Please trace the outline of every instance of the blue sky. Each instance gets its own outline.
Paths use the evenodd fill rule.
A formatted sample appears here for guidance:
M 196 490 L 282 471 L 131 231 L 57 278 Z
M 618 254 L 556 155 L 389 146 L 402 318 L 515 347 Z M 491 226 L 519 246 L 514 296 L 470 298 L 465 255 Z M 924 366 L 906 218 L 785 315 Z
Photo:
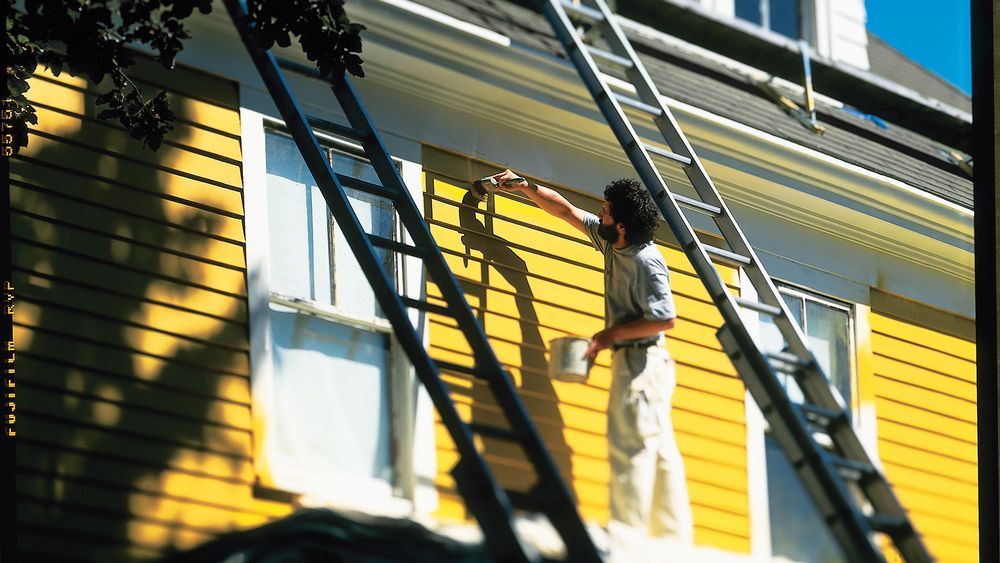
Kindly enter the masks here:
M 970 0 L 866 0 L 868 29 L 898 50 L 968 93 L 971 93 Z

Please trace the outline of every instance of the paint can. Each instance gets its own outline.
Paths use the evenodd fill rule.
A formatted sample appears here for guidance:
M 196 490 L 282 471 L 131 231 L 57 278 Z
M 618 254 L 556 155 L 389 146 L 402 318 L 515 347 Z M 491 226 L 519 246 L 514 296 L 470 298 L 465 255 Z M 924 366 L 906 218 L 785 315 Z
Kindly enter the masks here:
M 590 340 L 578 337 L 560 337 L 550 341 L 549 347 L 550 351 L 549 372 L 550 378 L 560 381 L 569 382 L 585 382 L 589 376 L 590 362 L 583 356 L 590 345 Z
M 484 202 L 497 190 L 499 183 L 495 178 L 489 176 L 472 182 L 470 186 L 470 192 L 480 201 Z M 505 181 L 503 185 L 509 185 L 525 181 L 524 178 L 516 177 Z

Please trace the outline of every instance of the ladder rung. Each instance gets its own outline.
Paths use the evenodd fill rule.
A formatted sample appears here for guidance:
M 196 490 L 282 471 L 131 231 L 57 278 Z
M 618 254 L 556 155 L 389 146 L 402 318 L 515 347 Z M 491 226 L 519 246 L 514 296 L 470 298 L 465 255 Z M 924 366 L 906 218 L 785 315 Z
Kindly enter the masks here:
M 311 127 L 334 133 L 339 136 L 361 141 L 365 139 L 367 135 L 353 128 L 319 118 L 309 117 L 307 120 Z
M 767 352 L 766 355 L 770 358 L 788 364 L 793 365 L 800 369 L 804 368 L 809 364 L 796 355 L 784 352 Z
M 426 250 L 420 247 L 412 246 L 390 239 L 376 235 L 367 235 L 373 246 L 405 254 L 411 256 L 423 258 L 427 255 Z
M 886 515 L 884 514 L 873 514 L 867 517 L 869 524 L 874 530 L 892 535 L 892 534 L 907 530 L 910 526 L 909 522 L 906 518 Z
M 855 460 L 834 455 L 830 455 L 829 458 L 834 465 L 840 470 L 841 475 L 845 478 L 856 480 L 860 480 L 866 477 L 878 474 L 877 470 L 871 465 L 865 462 Z
M 616 92 L 612 92 L 612 96 L 622 104 L 650 114 L 658 118 L 664 112 L 659 108 Z
M 831 431 L 835 425 L 846 421 L 846 417 L 843 411 L 806 403 L 800 403 L 796 405 L 803 413 L 806 419 L 822 426 Z
M 778 316 L 782 314 L 782 312 L 780 308 L 760 302 L 742 298 L 735 298 L 736 303 L 742 307 L 748 309 L 773 316 Z
M 690 165 L 693 161 L 691 159 L 682 155 L 651 145 L 643 143 L 643 147 L 649 152 L 656 155 L 686 166 Z
M 629 59 L 608 51 L 594 47 L 589 45 L 585 45 L 588 52 L 594 57 L 608 62 L 625 69 L 630 69 L 634 66 L 633 62 Z
M 713 216 L 720 216 L 723 210 L 719 207 L 711 205 L 695 199 L 680 195 L 674 194 L 674 199 L 680 204 L 691 209 Z
M 750 258 L 724 249 L 708 245 L 702 245 L 706 253 L 738 263 L 748 267 L 752 262 Z
M 581 4 L 577 4 L 569 0 L 563 0 L 560 2 L 564 9 L 591 21 L 595 22 L 599 22 L 604 20 L 603 14 L 599 11 Z
M 395 200 L 398 196 L 397 192 L 380 185 L 361 180 L 350 176 L 340 174 L 336 174 L 338 180 L 343 186 L 360 191 L 386 199 Z
M 493 426 L 476 423 L 469 423 L 468 426 L 473 433 L 485 436 L 513 441 L 520 441 L 521 437 L 520 434 L 511 429 L 506 429 Z
M 479 371 L 475 366 L 466 366 L 454 363 L 436 359 L 432 359 L 439 370 L 453 372 L 472 376 L 477 378 L 481 378 L 483 377 Z
M 530 493 L 521 491 L 505 490 L 505 492 L 509 499 L 512 506 L 516 509 L 532 512 L 541 512 L 544 507 L 542 502 L 532 496 Z
M 450 309 L 446 306 L 434 304 L 404 296 L 401 296 L 401 299 L 406 306 L 431 313 L 437 314 L 450 317 L 453 316 Z

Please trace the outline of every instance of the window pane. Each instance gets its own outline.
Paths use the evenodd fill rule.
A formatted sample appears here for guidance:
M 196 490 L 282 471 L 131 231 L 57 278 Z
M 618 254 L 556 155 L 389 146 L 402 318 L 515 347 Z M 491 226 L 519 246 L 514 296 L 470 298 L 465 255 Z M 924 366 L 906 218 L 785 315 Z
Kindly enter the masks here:
M 388 343 L 386 335 L 354 328 L 295 312 L 280 305 L 272 304 L 270 314 L 273 348 L 275 414 L 270 438 L 283 462 L 275 465 L 276 470 L 292 474 L 282 476 L 293 481 L 308 480 L 318 474 L 334 479 L 348 477 L 391 480 L 389 402 L 387 379 L 388 367 Z
M 344 241 L 343 233 L 337 225 L 335 229 L 335 262 L 337 266 L 335 273 L 337 306 L 343 311 L 365 317 L 384 316 L 376 301 L 369 282 L 360 268 L 353 251 Z M 388 238 L 394 238 L 393 211 L 391 204 L 387 200 L 348 188 L 346 192 L 359 221 L 366 232 Z M 337 173 L 373 183 L 380 182 L 371 165 L 355 156 L 340 152 L 333 152 L 333 167 Z M 393 254 L 385 249 L 375 249 L 381 259 L 383 268 L 393 281 L 395 275 Z
M 800 561 L 827 563 L 846 561 L 832 534 L 818 513 L 812 501 L 776 440 L 767 432 L 765 439 L 772 550 L 774 555 Z M 806 298 L 782 294 L 787 305 L 806 336 L 806 343 L 827 375 L 839 389 L 842 381 L 848 392 L 844 398 L 849 401 L 851 375 L 850 356 L 853 352 L 849 335 L 850 319 L 848 312 Z M 784 343 L 770 317 L 762 317 L 761 326 L 770 349 L 779 349 Z M 803 402 L 803 394 L 791 376 L 781 376 L 791 399 L 797 402 Z
M 770 0 L 769 7 L 769 27 L 773 31 L 794 39 L 800 38 L 799 21 L 799 0 Z
M 765 439 L 772 554 L 793 560 L 812 563 L 838 563 L 846 561 L 832 534 L 819 515 L 812 501 L 777 441 L 768 432 Z
M 327 304 L 332 303 L 330 243 L 326 204 L 293 141 L 283 135 L 268 133 L 266 137 L 266 154 L 270 290 Z
M 781 351 L 785 345 L 785 341 L 770 315 L 761 314 L 759 317 L 761 322 L 760 326 L 762 347 L 766 351 Z M 794 319 L 801 327 L 803 323 L 803 302 L 801 298 L 782 293 L 780 294 Z M 787 374 L 779 373 L 778 377 L 794 402 L 802 402 L 803 397 L 794 378 Z
M 846 311 L 834 308 L 816 302 L 806 301 L 806 311 L 808 326 L 807 335 L 809 348 L 813 351 L 821 367 L 842 395 L 848 408 L 851 404 L 851 371 L 850 358 L 851 348 L 849 316 Z
M 762 24 L 761 9 L 761 0 L 736 0 L 735 5 L 735 13 L 737 17 L 760 25 Z

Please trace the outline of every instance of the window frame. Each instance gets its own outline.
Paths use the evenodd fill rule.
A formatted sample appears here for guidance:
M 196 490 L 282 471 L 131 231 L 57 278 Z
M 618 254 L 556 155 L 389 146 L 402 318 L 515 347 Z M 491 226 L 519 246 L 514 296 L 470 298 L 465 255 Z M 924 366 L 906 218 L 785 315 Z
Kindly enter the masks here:
M 345 312 L 332 305 L 271 291 L 269 266 L 266 169 L 266 136 L 271 132 L 288 135 L 283 122 L 275 117 L 243 107 L 241 113 L 247 268 L 248 313 L 251 339 L 251 366 L 250 397 L 253 422 L 253 458 L 255 490 L 259 495 L 290 497 L 305 505 L 353 509 L 363 508 L 366 512 L 394 516 L 430 513 L 435 509 L 439 500 L 431 479 L 436 473 L 433 409 L 393 331 L 388 319 L 376 316 L 367 317 Z M 269 439 L 269 421 L 276 411 L 271 400 L 274 378 L 271 329 L 267 311 L 271 302 L 293 309 L 297 312 L 355 328 L 385 334 L 388 340 L 387 379 L 389 403 L 391 484 L 388 491 L 356 500 L 334 497 L 317 490 L 292 492 L 286 484 L 275 481 L 273 467 L 277 462 Z M 423 265 L 415 258 L 395 254 L 393 280 L 405 296 L 418 297 L 423 290 Z M 419 208 L 421 203 L 421 164 L 394 157 L 406 186 Z M 318 130 L 313 130 L 322 146 L 364 158 L 361 145 Z M 411 310 L 410 319 L 427 345 L 427 333 L 424 316 Z M 393 238 L 412 244 L 397 215 L 393 213 Z M 336 247 L 330 222 L 331 252 Z M 336 286 L 335 274 L 331 274 L 331 285 Z M 316 474 L 314 481 L 318 482 L 324 477 Z M 378 479 L 370 479 L 376 487 Z
M 852 427 L 876 465 L 880 466 L 875 447 L 877 440 L 877 431 L 873 422 L 874 412 L 864 412 L 862 408 L 862 396 L 868 389 L 862 389 L 862 379 L 870 368 L 868 359 L 863 356 L 870 353 L 868 343 L 868 305 L 850 302 L 793 282 L 771 278 L 780 294 L 783 290 L 797 297 L 808 298 L 820 303 L 833 306 L 848 313 L 848 330 L 852 351 L 850 357 L 852 393 L 849 406 Z M 747 441 L 747 473 L 751 537 L 751 553 L 754 558 L 770 559 L 773 555 L 771 541 L 771 522 L 765 437 L 768 427 L 767 422 L 748 389 L 745 394 Z M 750 333 L 757 337 L 761 335 L 760 313 L 744 308 L 741 312 L 741 316 Z M 741 298 L 757 300 L 756 291 L 745 271 L 740 269 Z

